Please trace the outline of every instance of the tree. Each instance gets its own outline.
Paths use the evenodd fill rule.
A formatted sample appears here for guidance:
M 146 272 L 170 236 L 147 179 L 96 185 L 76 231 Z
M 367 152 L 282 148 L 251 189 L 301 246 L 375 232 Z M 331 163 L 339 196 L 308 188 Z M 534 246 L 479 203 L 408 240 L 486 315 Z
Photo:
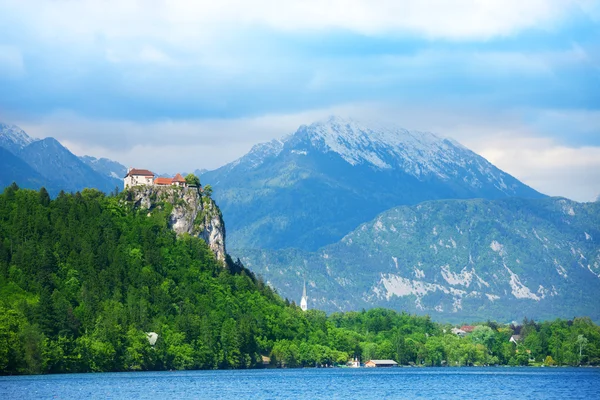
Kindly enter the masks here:
M 471 335 L 471 339 L 476 343 L 482 344 L 486 346 L 489 351 L 494 343 L 495 337 L 493 329 L 488 326 L 479 325 L 475 327 L 475 328 Z
M 443 343 L 439 337 L 434 336 L 429 338 L 428 339 L 425 345 L 426 351 L 426 364 L 433 366 L 440 366 L 442 361 L 445 356 Z
M 195 174 L 189 173 L 185 178 L 186 183 L 188 186 L 199 187 L 200 187 L 200 180 Z
M 234 319 L 229 317 L 222 325 L 220 342 L 223 354 L 222 366 L 226 368 L 238 368 L 240 365 L 240 358 L 241 354 L 239 349 L 240 343 L 238 328 Z
M 213 190 L 210 184 L 207 184 L 203 189 L 203 193 L 208 197 L 210 197 L 212 194 Z

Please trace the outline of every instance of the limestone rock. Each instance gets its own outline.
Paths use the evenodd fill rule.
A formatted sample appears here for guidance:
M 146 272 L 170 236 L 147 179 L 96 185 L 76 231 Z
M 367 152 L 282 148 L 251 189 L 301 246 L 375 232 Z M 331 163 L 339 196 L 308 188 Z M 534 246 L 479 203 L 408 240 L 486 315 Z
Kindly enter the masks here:
M 225 243 L 225 227 L 220 209 L 210 197 L 205 196 L 195 187 L 184 188 L 168 186 L 150 186 L 142 185 L 128 189 L 128 200 L 132 201 L 137 207 L 151 211 L 155 208 L 167 204 L 173 205 L 168 221 L 169 227 L 179 235 L 187 234 L 201 238 L 206 242 L 218 260 L 224 263 L 226 254 Z

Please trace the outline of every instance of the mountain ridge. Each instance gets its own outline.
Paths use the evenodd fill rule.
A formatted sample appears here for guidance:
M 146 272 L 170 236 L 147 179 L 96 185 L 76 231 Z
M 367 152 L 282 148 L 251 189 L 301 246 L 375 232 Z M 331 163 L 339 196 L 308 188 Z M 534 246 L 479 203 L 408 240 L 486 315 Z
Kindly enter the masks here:
M 413 204 L 432 199 L 455 198 L 499 198 L 513 196 L 540 198 L 545 196 L 495 167 L 486 160 L 454 141 L 440 138 L 430 133 L 412 132 L 395 127 L 377 131 L 353 120 L 332 117 L 323 121 L 300 126 L 296 132 L 281 139 L 255 145 L 246 155 L 220 168 L 202 174 L 202 181 L 210 183 L 214 190 L 214 195 L 230 224 L 230 245 L 234 248 L 279 248 L 296 247 L 311 250 L 340 239 L 343 235 L 386 209 L 403 204 Z
M 62 190 L 67 191 L 79 191 L 87 187 L 93 187 L 108 193 L 122 186 L 122 176 L 117 178 L 107 174 L 97 167 L 86 165 L 96 160 L 106 165 L 121 166 L 117 163 L 106 159 L 98 160 L 92 157 L 85 156 L 80 158 L 75 155 L 54 138 L 50 137 L 42 139 L 32 138 L 23 130 L 16 126 L 1 123 L 0 128 L 0 147 L 11 153 L 13 157 L 5 157 L 3 161 L 5 165 L 0 172 L 0 181 L 6 186 L 13 182 L 21 186 L 34 189 L 44 186 L 54 196 Z
M 541 318 L 569 317 L 578 312 L 600 321 L 600 300 L 589 294 L 600 291 L 600 206 L 596 203 L 578 203 L 562 198 L 530 199 L 507 198 L 495 200 L 478 199 L 429 201 L 413 206 L 400 206 L 385 212 L 351 232 L 338 242 L 312 252 L 295 249 L 271 250 L 229 250 L 247 266 L 262 276 L 284 296 L 296 299 L 304 276 L 309 284 L 311 304 L 330 312 L 356 310 L 381 306 L 411 312 L 430 314 L 434 319 L 457 322 L 467 319 L 489 318 L 507 321 L 519 315 Z

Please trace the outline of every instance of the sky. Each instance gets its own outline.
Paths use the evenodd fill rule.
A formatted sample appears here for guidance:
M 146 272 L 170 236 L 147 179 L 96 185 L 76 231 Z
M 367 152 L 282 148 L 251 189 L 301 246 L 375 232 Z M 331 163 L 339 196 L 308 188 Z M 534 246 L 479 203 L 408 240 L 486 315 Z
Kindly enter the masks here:
M 111 158 L 124 164 L 163 173 L 217 168 L 245 154 L 255 144 L 291 134 L 300 126 L 334 114 L 346 117 L 384 120 L 411 129 L 453 138 L 527 184 L 544 193 L 588 202 L 600 195 L 600 0 L 230 0 L 206 1 L 156 0 L 0 0 L 0 121 L 18 125 L 33 137 L 55 137 L 76 154 Z

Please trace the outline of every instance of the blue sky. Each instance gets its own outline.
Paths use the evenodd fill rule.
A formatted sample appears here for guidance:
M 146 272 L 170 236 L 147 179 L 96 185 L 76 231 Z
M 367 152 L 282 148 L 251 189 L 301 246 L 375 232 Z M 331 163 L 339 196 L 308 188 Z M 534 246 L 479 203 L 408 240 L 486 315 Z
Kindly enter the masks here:
M 22 126 L 31 136 L 55 136 L 76 153 L 113 158 L 122 163 L 166 171 L 217 167 L 244 154 L 253 144 L 293 132 L 298 125 L 332 114 L 389 120 L 409 129 L 426 130 L 455 138 L 541 192 L 586 201 L 600 193 L 600 1 L 575 0 L 401 1 L 376 0 L 200 1 L 23 1 L 0 0 L 0 120 Z

